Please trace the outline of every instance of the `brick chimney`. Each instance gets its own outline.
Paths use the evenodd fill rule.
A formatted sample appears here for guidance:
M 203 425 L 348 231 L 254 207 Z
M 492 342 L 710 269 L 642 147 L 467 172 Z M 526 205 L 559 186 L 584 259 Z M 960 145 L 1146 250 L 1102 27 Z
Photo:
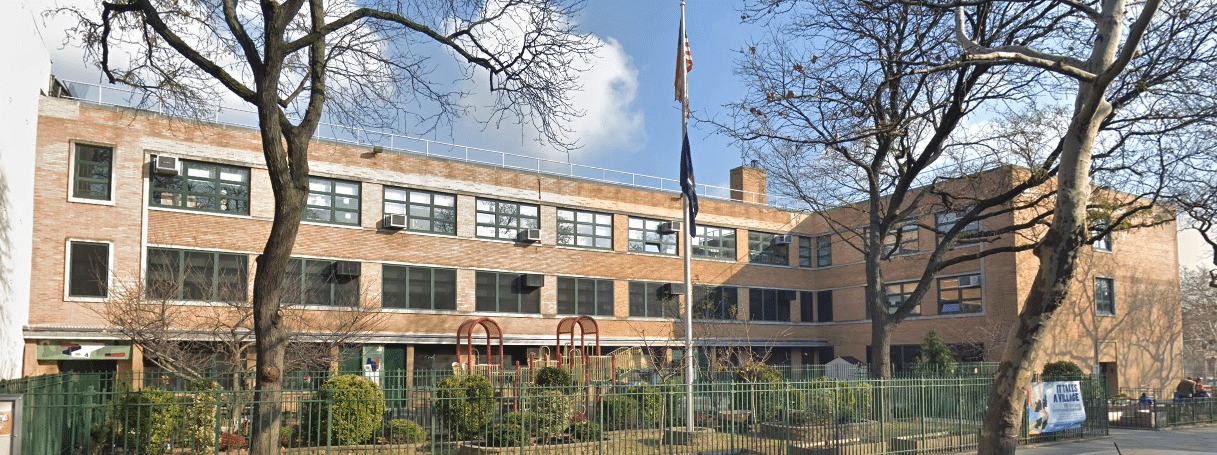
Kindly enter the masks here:
M 752 160 L 749 166 L 741 166 L 730 170 L 730 195 L 731 199 L 748 203 L 761 204 L 767 204 L 767 182 L 766 171 L 759 169 L 757 160 Z

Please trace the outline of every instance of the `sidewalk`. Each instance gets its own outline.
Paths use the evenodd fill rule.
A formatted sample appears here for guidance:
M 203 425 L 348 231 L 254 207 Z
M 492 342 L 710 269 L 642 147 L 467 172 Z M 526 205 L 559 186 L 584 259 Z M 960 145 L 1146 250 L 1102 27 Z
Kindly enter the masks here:
M 1078 440 L 1022 446 L 1017 449 L 1018 455 L 1204 455 L 1217 455 L 1217 426 L 1197 426 L 1165 431 L 1121 429 L 1117 428 L 1110 429 L 1110 436 Z

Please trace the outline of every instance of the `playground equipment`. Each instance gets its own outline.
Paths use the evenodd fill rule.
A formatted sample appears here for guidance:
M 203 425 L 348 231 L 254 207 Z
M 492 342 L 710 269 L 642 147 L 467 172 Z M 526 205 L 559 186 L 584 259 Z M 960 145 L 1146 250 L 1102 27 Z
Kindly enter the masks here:
M 503 334 L 501 329 L 495 321 L 489 318 L 478 318 L 464 321 L 457 329 L 457 362 L 454 366 L 454 370 L 459 370 L 466 373 L 483 374 L 491 378 L 496 378 L 502 374 L 503 351 Z M 473 344 L 473 333 L 476 327 L 481 327 L 485 331 L 486 345 L 485 363 L 479 363 L 478 353 Z M 493 345 L 497 339 L 498 345 L 498 354 L 494 356 Z
M 601 351 L 598 324 L 591 316 L 576 316 L 560 319 L 556 331 L 556 341 L 551 354 L 548 346 L 541 347 L 540 355 L 530 354 L 526 364 L 522 366 L 517 362 L 515 366 L 516 381 L 531 382 L 536 370 L 545 367 L 555 367 L 569 370 L 577 384 L 608 383 L 615 378 L 615 364 L 613 355 L 601 355 Z M 489 317 L 465 320 L 457 329 L 457 362 L 453 365 L 454 373 L 482 374 L 494 379 L 505 379 L 503 345 L 503 332 L 498 324 Z M 481 354 L 474 346 L 475 331 L 480 327 L 485 334 L 485 353 Z

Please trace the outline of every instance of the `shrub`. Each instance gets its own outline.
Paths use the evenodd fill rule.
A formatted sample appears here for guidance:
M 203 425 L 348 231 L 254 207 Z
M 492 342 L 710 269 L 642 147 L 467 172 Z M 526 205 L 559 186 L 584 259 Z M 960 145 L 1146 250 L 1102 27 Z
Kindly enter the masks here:
M 503 424 L 504 423 L 520 425 L 526 428 L 534 428 L 537 424 L 536 416 L 530 412 L 510 412 L 504 416 Z
M 629 428 L 635 423 L 639 416 L 639 410 L 640 406 L 639 401 L 631 398 L 620 396 L 610 396 L 605 398 L 601 402 L 601 419 L 606 429 L 615 430 Z
M 181 407 L 176 405 L 173 393 L 155 388 L 143 389 L 145 390 L 125 392 L 119 396 L 115 408 L 113 423 L 117 434 L 121 435 L 126 449 L 145 454 L 160 454 L 172 440 L 181 422 Z
M 525 427 L 519 424 L 509 423 L 501 423 L 490 426 L 485 433 L 485 445 L 491 447 L 517 447 L 526 445 L 531 441 L 531 437 L 526 433 Z
M 1041 375 L 1043 381 L 1049 381 L 1061 379 L 1076 379 L 1086 376 L 1082 369 L 1072 362 L 1067 360 L 1058 361 L 1046 363 L 1043 368 Z
M 552 367 L 542 367 L 537 373 L 534 381 L 535 385 L 542 387 L 568 387 L 574 384 L 572 376 L 568 371 L 560 368 Z
M 955 360 L 951 354 L 950 349 L 936 332 L 931 330 L 926 336 L 921 346 L 921 353 L 917 360 L 917 369 L 919 374 L 923 376 L 939 377 L 954 375 Z
M 849 422 L 859 420 L 867 416 L 871 403 L 872 398 L 871 385 L 863 383 L 855 384 L 822 377 L 813 380 L 806 396 L 806 405 L 803 409 L 819 418 L 808 417 L 809 419 L 820 422 Z
M 329 378 L 314 394 L 305 412 L 304 431 L 312 441 L 342 445 L 358 444 L 370 441 L 382 427 L 385 406 L 384 395 L 375 383 L 359 375 L 339 375 Z
M 451 437 L 458 440 L 468 439 L 478 434 L 490 420 L 495 404 L 490 381 L 485 376 L 467 375 L 459 375 L 446 378 L 438 383 L 435 390 L 436 402 L 435 407 L 441 422 L 448 431 Z
M 751 411 L 755 419 L 760 422 L 782 420 L 787 416 L 789 410 L 798 409 L 804 401 L 803 393 L 786 384 L 780 372 L 771 366 L 758 362 L 751 362 L 738 368 L 735 373 L 736 386 L 735 401 L 735 409 Z
M 534 389 L 529 391 L 528 406 L 536 420 L 534 427 L 529 427 L 535 430 L 538 437 L 553 438 L 562 434 L 569 426 L 574 414 L 574 401 L 572 397 L 566 395 L 559 390 L 549 389 Z
M 426 439 L 426 433 L 422 426 L 412 420 L 406 419 L 395 419 L 388 422 L 387 429 L 386 441 L 393 444 L 414 443 L 421 442 Z
M 190 385 L 190 392 L 181 397 L 181 422 L 179 428 L 186 433 L 181 439 L 181 444 L 185 445 L 197 453 L 206 451 L 211 448 L 215 440 L 217 401 L 216 391 L 220 388 L 214 381 L 200 379 L 193 381 Z
M 568 431 L 571 439 L 578 441 L 598 441 L 603 439 L 601 426 L 595 423 L 583 421 L 572 424 Z
M 244 437 L 232 433 L 224 432 L 220 434 L 217 446 L 217 450 L 222 451 L 232 451 L 241 449 L 247 447 L 248 441 Z
M 292 425 L 286 425 L 281 427 L 280 434 L 280 446 L 286 448 L 300 447 L 302 446 L 300 438 L 301 434 L 300 426 L 297 423 Z
M 640 423 L 644 425 L 651 425 L 660 421 L 662 416 L 664 416 L 665 386 L 634 386 L 627 390 L 630 398 L 638 403 L 639 415 Z

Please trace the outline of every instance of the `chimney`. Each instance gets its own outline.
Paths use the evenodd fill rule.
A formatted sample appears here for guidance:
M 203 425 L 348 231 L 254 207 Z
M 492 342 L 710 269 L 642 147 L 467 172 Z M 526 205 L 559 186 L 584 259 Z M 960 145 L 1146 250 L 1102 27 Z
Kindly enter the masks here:
M 741 166 L 730 171 L 730 195 L 731 199 L 748 203 L 761 204 L 767 204 L 767 182 L 766 171 L 757 168 L 758 164 L 757 160 L 752 160 L 749 166 Z

